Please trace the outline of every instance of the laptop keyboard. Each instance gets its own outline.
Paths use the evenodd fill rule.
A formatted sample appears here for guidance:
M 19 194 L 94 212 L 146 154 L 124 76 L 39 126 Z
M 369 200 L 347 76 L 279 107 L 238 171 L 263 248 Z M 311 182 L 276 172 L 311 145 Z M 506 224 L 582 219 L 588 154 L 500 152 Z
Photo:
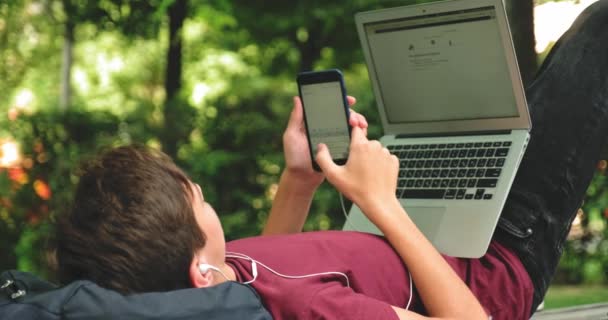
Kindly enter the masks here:
M 458 143 L 387 145 L 388 150 L 400 159 L 400 168 L 396 196 L 400 198 L 418 199 L 479 200 L 488 200 L 492 198 L 512 143 L 508 141 L 498 141 L 494 142 L 478 142 Z

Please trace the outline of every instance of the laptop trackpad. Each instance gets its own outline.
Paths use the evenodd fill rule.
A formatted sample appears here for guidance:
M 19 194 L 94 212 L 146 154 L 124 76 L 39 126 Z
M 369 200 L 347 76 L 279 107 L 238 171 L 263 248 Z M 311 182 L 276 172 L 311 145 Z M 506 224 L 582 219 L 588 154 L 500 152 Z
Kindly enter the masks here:
M 446 209 L 445 207 L 410 207 L 406 207 L 406 211 L 412 220 L 428 239 L 432 241 L 435 237 L 438 231 L 444 216 Z

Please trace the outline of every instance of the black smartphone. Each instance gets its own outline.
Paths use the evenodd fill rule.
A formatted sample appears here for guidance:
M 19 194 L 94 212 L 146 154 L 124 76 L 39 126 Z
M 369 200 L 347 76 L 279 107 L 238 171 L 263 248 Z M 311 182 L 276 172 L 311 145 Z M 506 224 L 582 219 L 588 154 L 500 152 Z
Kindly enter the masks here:
M 303 106 L 305 124 L 313 167 L 316 171 L 320 171 L 318 164 L 314 161 L 319 142 L 326 144 L 335 163 L 340 165 L 345 164 L 348 158 L 351 132 L 348 121 L 350 112 L 342 73 L 336 69 L 322 71 L 298 73 L 297 80 L 299 93 Z

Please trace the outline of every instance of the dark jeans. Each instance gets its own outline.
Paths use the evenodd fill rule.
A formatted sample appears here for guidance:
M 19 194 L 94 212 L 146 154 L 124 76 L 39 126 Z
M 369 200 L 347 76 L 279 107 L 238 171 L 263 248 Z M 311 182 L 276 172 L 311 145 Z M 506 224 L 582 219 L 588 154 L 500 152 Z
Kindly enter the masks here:
M 563 245 L 577 211 L 581 205 L 587 188 L 596 170 L 602 149 L 608 146 L 608 0 L 600 0 L 586 10 L 556 44 L 540 70 L 535 80 L 526 91 L 528 102 L 533 124 L 530 143 L 521 164 L 495 233 L 495 239 L 515 251 L 530 275 L 535 289 L 532 313 L 543 299 L 549 284 L 554 274 L 563 249 Z

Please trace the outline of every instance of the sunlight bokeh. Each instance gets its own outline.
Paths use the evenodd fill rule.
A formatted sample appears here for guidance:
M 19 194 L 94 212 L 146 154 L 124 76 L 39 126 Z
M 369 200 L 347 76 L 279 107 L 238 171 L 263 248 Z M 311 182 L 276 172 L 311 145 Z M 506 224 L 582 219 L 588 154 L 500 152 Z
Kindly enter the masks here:
M 0 167 L 6 168 L 15 167 L 20 164 L 21 158 L 19 150 L 19 146 L 17 142 L 8 139 L 0 142 Z
M 536 6 L 534 12 L 534 17 L 536 44 L 535 51 L 539 53 L 543 52 L 563 34 L 571 25 L 584 9 L 598 0 L 572 0 L 570 1 L 547 2 Z

